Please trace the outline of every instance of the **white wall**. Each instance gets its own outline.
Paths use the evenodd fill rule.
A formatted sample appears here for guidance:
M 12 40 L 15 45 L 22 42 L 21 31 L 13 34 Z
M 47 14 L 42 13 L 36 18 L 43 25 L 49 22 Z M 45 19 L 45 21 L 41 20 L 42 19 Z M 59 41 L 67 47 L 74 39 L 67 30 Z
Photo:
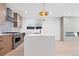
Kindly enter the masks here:
M 46 17 L 51 17 L 66 16 L 79 16 L 79 3 L 49 3 L 45 4 L 45 6 L 46 11 L 50 12 L 48 13 L 50 14 Z M 16 3 L 14 4 L 10 3 L 10 5 L 8 2 L 7 6 L 17 11 L 25 17 L 23 20 L 23 22 L 21 32 L 25 32 L 26 30 L 27 23 L 26 20 L 32 17 L 36 17 L 39 18 L 39 16 L 40 18 L 39 13 L 42 8 L 42 4 L 37 4 L 39 3 L 34 4 L 36 3 L 32 4 L 34 3 L 27 4 L 21 3 L 22 4 L 18 3 L 20 4 Z M 45 19 L 47 20 L 43 22 L 43 29 L 42 33 L 47 33 L 45 34 L 51 35 L 55 35 L 56 39 L 58 38 L 59 40 L 59 34 L 57 33 L 61 32 L 59 30 L 59 21 L 56 21 L 56 18 L 53 22 L 53 20 L 49 21 L 51 19 Z M 68 22 L 65 28 L 65 31 L 79 31 L 78 29 L 79 29 L 77 26 L 78 24 L 78 22 L 74 23 L 70 23 L 75 21 L 73 19 L 73 21 L 69 19 L 68 18 Z M 27 12 L 27 14 L 24 13 Z M 52 24 L 52 28 L 51 26 Z M 53 34 L 52 33 L 53 31 Z
M 49 18 L 45 19 L 45 21 L 43 21 L 42 27 L 43 25 L 42 34 L 55 36 L 56 41 L 57 40 L 60 40 L 60 22 L 59 18 L 50 18 L 52 19 Z
M 45 10 L 49 12 L 48 18 L 49 17 L 55 16 L 53 17 L 62 16 L 79 16 L 79 3 L 45 3 Z M 30 17 L 39 17 L 39 13 L 42 9 L 43 5 L 42 3 L 7 3 L 7 6 L 13 9 L 14 10 L 15 10 L 21 14 L 23 15 L 21 16 Z M 24 13 L 27 12 L 27 14 Z
M 60 22 L 59 18 L 46 18 L 45 21 L 42 21 L 42 32 L 41 33 L 42 35 L 55 36 L 56 41 L 57 40 L 60 40 Z M 27 28 L 26 30 L 27 24 L 27 20 L 31 20 L 31 18 L 27 19 L 26 18 L 23 22 L 22 28 L 23 27 L 21 30 L 21 33 L 22 31 L 27 32 Z M 33 18 L 32 17 L 32 19 L 33 19 Z
M 75 36 L 71 37 L 73 36 L 69 37 L 66 37 L 65 35 L 67 34 L 65 32 L 79 32 L 79 17 L 66 17 L 65 19 L 64 17 L 64 40 L 79 40 L 79 37 L 78 36 L 74 37 Z
M 25 18 L 21 19 L 23 20 L 22 23 L 22 29 L 21 27 L 20 32 L 26 32 L 27 23 L 27 19 Z
M 79 32 L 79 17 L 66 17 L 68 18 L 64 18 L 64 31 L 67 32 Z

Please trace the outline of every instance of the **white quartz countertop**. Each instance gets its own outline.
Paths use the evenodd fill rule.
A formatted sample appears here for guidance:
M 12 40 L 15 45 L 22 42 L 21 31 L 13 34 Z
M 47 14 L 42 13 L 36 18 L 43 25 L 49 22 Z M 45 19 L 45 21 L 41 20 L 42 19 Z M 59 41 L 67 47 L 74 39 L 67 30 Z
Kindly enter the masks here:
M 54 36 L 54 35 L 42 34 L 26 34 L 26 36 Z

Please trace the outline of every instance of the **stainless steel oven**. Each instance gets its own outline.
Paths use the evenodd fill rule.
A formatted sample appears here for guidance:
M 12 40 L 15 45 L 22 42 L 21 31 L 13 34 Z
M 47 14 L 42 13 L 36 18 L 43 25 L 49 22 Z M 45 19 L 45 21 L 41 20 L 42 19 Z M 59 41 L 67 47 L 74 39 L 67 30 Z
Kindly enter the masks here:
M 21 37 L 19 32 L 3 32 L 4 35 L 5 33 L 8 34 L 12 34 L 12 49 L 14 49 L 18 47 L 22 42 L 21 41 Z
M 21 43 L 21 39 L 20 35 L 15 35 L 17 36 L 13 36 L 13 49 L 17 48 Z

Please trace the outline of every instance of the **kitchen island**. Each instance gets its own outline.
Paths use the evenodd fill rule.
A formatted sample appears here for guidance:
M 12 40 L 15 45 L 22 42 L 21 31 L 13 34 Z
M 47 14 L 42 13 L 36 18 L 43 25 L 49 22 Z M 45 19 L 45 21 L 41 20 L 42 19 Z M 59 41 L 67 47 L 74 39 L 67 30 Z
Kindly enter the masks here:
M 36 35 L 31 34 L 33 35 L 26 35 L 24 39 L 24 55 L 27 56 L 53 56 L 54 54 L 54 43 L 55 39 L 54 41 L 54 36 L 46 35 L 34 34 Z

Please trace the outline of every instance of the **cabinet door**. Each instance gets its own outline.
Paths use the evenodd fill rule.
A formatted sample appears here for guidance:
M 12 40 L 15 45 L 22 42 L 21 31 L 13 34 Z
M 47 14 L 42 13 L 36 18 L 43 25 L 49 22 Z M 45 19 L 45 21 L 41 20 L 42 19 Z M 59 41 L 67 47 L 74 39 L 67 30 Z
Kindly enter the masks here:
M 22 26 L 22 16 L 20 15 L 18 15 L 18 28 L 21 28 Z
M 12 49 L 12 36 L 10 35 L 6 36 L 5 36 L 1 39 L 3 40 L 0 44 L 1 46 L 0 55 L 4 55 L 11 51 Z
M 12 36 L 10 35 L 6 36 L 4 38 L 4 44 L 3 42 L 5 54 L 11 51 L 12 49 Z
M 6 11 L 6 5 L 4 3 L 0 3 L 0 24 L 4 24 L 5 23 Z
M 4 41 L 0 42 L 0 56 L 4 55 L 4 46 L 3 48 L 4 44 L 3 46 L 3 42 Z
M 5 54 L 4 49 L 4 42 L 3 38 L 5 37 L 1 36 L 0 37 L 0 56 L 4 55 Z
M 22 20 L 22 16 L 17 13 L 14 13 L 14 27 L 21 28 Z
M 13 13 L 14 19 L 14 27 L 17 27 L 17 16 L 18 14 L 17 13 Z

